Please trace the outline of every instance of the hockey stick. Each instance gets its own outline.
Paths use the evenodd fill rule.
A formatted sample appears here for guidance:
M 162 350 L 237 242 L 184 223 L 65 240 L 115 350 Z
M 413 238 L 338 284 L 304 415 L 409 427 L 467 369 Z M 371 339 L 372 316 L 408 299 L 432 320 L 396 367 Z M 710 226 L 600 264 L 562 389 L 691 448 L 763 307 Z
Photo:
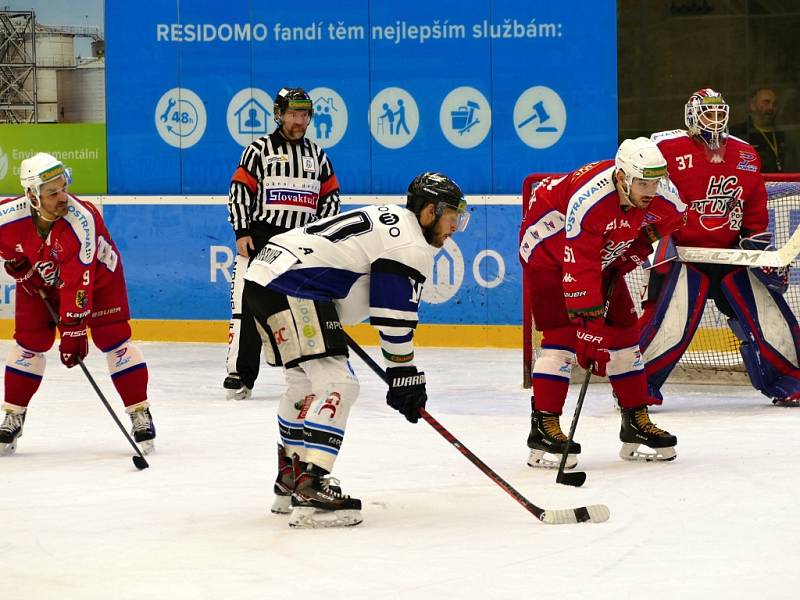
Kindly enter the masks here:
M 142 470 L 150 466 L 139 448 L 130 436 L 120 421 L 112 408 L 82 360 L 78 355 L 77 360 L 80 367 L 91 385 L 123 434 L 134 449 L 138 455 L 132 457 L 133 463 L 137 469 Z M 43 290 L 39 289 L 39 294 L 44 303 L 49 314 L 56 324 L 59 322 L 59 317 L 48 300 Z
M 585 375 L 576 405 L 569 432 L 567 442 L 565 448 L 567 451 L 562 453 L 558 471 L 555 482 L 575 487 L 580 487 L 585 483 L 586 477 L 586 473 L 581 471 L 574 471 L 569 473 L 565 473 L 565 467 L 569 449 L 574 439 L 574 435 L 581 412 L 584 400 L 592 374 L 593 362 L 590 362 L 588 366 L 585 370 Z M 606 289 L 606 298 L 603 314 L 604 318 L 607 316 L 615 283 L 613 276 Z
M 763 251 L 759 250 L 752 250 L 696 247 L 680 246 L 676 248 L 679 259 L 683 262 L 692 262 L 746 266 L 753 267 L 784 267 L 789 265 L 800 255 L 800 227 L 798 227 L 787 241 L 780 249 Z
M 546 524 L 567 524 L 585 522 L 599 523 L 609 520 L 610 512 L 606 505 L 599 504 L 569 509 L 548 510 L 540 508 L 528 500 L 467 448 L 428 412 L 423 407 L 418 410 L 421 417 L 460 452 L 486 475 L 540 521 Z M 344 331 L 349 347 L 388 385 L 389 381 L 385 371 Z
M 565 467 L 568 455 L 568 451 L 573 441 L 575 432 L 591 377 L 592 373 L 592 363 L 585 371 L 585 375 L 576 405 L 570 428 L 566 445 L 566 452 L 562 453 L 558 471 L 555 482 L 575 487 L 581 487 L 586 481 L 586 473 L 582 471 L 576 471 L 565 473 Z

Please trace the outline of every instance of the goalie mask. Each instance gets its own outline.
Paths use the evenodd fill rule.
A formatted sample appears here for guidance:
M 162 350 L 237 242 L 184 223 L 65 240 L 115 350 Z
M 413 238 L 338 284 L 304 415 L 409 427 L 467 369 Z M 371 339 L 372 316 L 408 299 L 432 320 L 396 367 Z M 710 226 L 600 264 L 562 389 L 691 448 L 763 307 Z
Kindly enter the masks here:
M 52 155 L 44 153 L 38 153 L 33 156 L 22 161 L 20 168 L 20 182 L 28 200 L 34 209 L 38 210 L 41 206 L 41 186 L 60 177 L 64 178 L 65 186 L 72 184 L 71 169 L 65 167 L 62 162 Z M 28 191 L 32 192 L 34 199 L 29 196 Z
M 303 88 L 281 88 L 274 99 L 273 117 L 278 126 L 281 127 L 284 113 L 288 110 L 308 111 L 309 122 L 313 116 L 313 104 L 310 97 Z
M 430 242 L 429 238 L 446 208 L 451 208 L 457 211 L 456 231 L 461 232 L 465 230 L 469 221 L 470 214 L 467 210 L 467 203 L 459 186 L 451 179 L 442 173 L 434 172 L 426 172 L 419 175 L 410 183 L 408 188 L 406 208 L 412 211 L 418 217 L 427 204 L 434 204 L 436 218 L 431 225 L 423 229 L 426 239 Z
M 728 133 L 729 106 L 721 94 L 710 88 L 704 88 L 693 93 L 685 106 L 685 124 L 690 135 L 700 137 L 711 151 L 720 150 L 725 143 Z

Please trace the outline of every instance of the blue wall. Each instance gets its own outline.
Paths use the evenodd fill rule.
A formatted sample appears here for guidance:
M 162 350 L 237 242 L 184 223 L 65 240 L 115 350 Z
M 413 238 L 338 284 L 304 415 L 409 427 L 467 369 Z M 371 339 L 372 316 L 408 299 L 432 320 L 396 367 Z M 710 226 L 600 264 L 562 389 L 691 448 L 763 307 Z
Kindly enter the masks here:
M 355 0 L 314 5 L 256 1 L 149 0 L 106 3 L 107 101 L 110 194 L 225 194 L 243 144 L 272 128 L 272 96 L 283 85 L 322 91 L 312 95 L 323 119 L 333 114 L 330 138 L 319 120 L 321 140 L 329 148 L 344 194 L 399 193 L 422 170 L 442 170 L 457 180 L 468 193 L 518 193 L 523 176 L 531 172 L 563 171 L 614 153 L 617 133 L 616 12 L 615 1 L 577 0 L 562 3 L 503 0 L 409 0 L 403 3 Z M 405 128 L 399 121 L 400 99 L 406 108 Z M 253 119 L 227 119 L 239 109 Z

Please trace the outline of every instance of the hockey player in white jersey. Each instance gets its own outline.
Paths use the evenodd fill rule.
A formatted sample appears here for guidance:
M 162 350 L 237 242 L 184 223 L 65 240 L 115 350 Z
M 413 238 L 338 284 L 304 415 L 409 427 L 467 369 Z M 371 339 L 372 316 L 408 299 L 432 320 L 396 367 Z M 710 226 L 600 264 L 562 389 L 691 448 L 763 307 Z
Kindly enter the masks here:
M 346 212 L 273 237 L 253 260 L 245 277 L 244 298 L 268 340 L 267 361 L 285 368 L 287 390 L 278 407 L 278 425 L 282 443 L 278 448 L 279 470 L 274 489 L 276 497 L 271 511 L 290 514 L 290 527 L 328 527 L 356 525 L 362 521 L 360 500 L 345 495 L 330 474 L 344 438 L 347 416 L 359 393 L 359 382 L 350 365 L 342 323 L 357 323 L 367 318 L 378 330 L 390 385 L 386 402 L 415 424 L 427 400 L 424 375 L 414 364 L 413 333 L 418 321 L 418 308 L 424 283 L 432 268 L 433 252 L 456 232 L 465 230 L 469 218 L 463 193 L 456 183 L 441 173 L 425 172 L 409 184 L 406 207 L 384 204 Z

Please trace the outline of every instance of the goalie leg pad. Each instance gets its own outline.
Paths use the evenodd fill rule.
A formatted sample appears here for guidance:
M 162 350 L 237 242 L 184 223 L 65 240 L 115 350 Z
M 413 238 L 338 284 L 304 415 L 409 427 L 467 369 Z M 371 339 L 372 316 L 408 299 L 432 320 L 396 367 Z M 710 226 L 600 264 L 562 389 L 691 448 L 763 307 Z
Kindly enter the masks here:
M 360 387 L 358 380 L 347 359 L 342 356 L 329 356 L 299 363 L 311 383 L 311 392 L 314 396 L 303 422 L 303 440 L 305 452 L 305 460 L 331 472 L 342 443 L 350 410 L 357 399 Z
M 800 369 L 798 365 L 800 354 L 800 327 L 790 308 L 781 295 L 770 290 L 748 269 L 739 269 L 722 278 L 721 289 L 737 318 L 729 320 L 729 326 L 742 343 L 740 349 L 752 386 L 768 397 L 781 401 L 800 393 Z
M 534 364 L 531 380 L 536 407 L 539 411 L 561 414 L 564 403 L 568 392 L 572 367 L 575 361 L 574 345 L 575 341 L 575 327 L 563 327 L 543 331 L 542 346 L 541 353 Z
M 709 278 L 690 264 L 677 263 L 672 265 L 666 277 L 662 281 L 653 306 L 646 310 L 640 322 L 640 346 L 645 364 L 649 393 L 660 399 L 660 389 L 688 347 L 699 325 L 705 306 L 709 290 Z M 651 274 L 651 281 L 659 277 L 657 274 Z

